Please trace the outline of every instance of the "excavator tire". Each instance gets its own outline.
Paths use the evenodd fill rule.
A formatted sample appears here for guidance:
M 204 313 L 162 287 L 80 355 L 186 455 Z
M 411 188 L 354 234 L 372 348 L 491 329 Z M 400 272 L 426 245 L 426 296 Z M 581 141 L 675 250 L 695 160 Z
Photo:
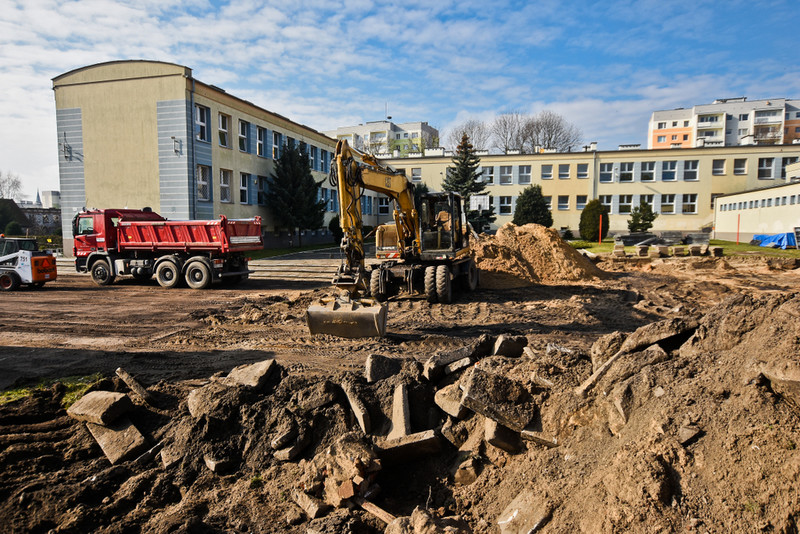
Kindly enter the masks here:
M 479 273 L 478 268 L 474 261 L 475 260 L 470 259 L 468 263 L 467 269 L 467 273 L 465 275 L 465 287 L 469 292 L 474 291 L 477 287 L 479 283 Z
M 5 291 L 13 291 L 19 288 L 21 281 L 19 277 L 16 272 L 10 271 L 0 273 L 0 290 Z
M 446 265 L 439 265 L 436 269 L 436 291 L 439 302 L 442 303 L 447 304 L 452 302 L 452 284 L 449 267 Z
M 380 291 L 380 278 L 382 273 L 381 270 L 376 268 L 377 269 L 373 269 L 370 275 L 370 294 L 375 300 L 379 302 L 383 302 L 387 300 L 387 294 Z
M 424 284 L 425 286 L 425 294 L 428 302 L 433 303 L 437 302 L 438 297 L 437 293 L 436 274 L 436 266 L 427 266 L 425 270 Z

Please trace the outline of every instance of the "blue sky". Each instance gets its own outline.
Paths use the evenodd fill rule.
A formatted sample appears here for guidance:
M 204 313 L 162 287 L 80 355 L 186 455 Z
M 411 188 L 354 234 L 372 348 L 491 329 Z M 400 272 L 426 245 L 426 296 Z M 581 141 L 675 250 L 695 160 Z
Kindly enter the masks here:
M 539 1 L 409 0 L 387 2 L 318 0 L 270 1 L 146 0 L 124 1 L 100 0 L 0 0 L 0 170 L 19 174 L 29 200 L 40 189 L 58 189 L 57 144 L 51 78 L 78 67 L 117 59 L 149 59 L 173 62 L 191 67 L 195 77 L 320 131 L 384 118 L 386 104 L 395 122 L 425 121 L 441 130 L 443 139 L 451 128 L 469 118 L 488 119 L 510 109 L 530 114 L 546 108 L 561 114 L 581 128 L 585 142 L 598 141 L 600 149 L 615 149 L 618 144 L 646 143 L 647 122 L 652 111 L 708 103 L 719 97 L 800 98 L 800 65 L 796 56 L 798 4 L 792 1 L 612 0 L 603 2 L 546 0 Z

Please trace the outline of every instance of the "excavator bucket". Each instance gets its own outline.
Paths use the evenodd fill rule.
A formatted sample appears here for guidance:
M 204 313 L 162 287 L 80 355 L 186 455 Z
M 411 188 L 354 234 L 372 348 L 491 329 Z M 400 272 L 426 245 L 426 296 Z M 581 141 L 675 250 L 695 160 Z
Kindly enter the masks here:
M 366 337 L 380 337 L 385 336 L 387 316 L 387 306 L 370 299 L 347 300 L 339 298 L 329 298 L 310 306 L 306 312 L 306 320 L 311 334 L 330 334 L 335 336 L 351 338 Z

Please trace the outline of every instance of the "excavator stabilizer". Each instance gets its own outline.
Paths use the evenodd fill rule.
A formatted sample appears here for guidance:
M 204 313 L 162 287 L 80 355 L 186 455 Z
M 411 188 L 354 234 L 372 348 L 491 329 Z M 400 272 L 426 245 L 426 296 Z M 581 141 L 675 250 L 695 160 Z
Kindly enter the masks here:
M 312 305 L 306 310 L 306 321 L 311 334 L 330 334 L 335 336 L 351 338 L 366 337 L 381 337 L 386 334 L 387 306 L 371 299 L 355 299 L 329 298 Z

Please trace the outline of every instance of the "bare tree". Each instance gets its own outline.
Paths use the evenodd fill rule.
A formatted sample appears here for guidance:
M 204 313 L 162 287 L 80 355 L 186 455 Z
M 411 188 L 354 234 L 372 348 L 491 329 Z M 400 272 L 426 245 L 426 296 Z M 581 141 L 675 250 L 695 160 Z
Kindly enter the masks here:
M 8 171 L 4 173 L 0 170 L 0 198 L 11 199 L 20 195 L 22 189 L 22 185 L 19 176 Z
M 494 147 L 505 153 L 511 150 L 523 150 L 522 130 L 525 120 L 525 116 L 521 113 L 517 111 L 502 113 L 496 117 L 492 123 L 490 128 Z
M 474 119 L 470 119 L 462 124 L 452 129 L 449 133 L 447 139 L 448 149 L 455 150 L 461 141 L 464 135 L 468 137 L 472 143 L 475 150 L 487 150 L 489 147 L 489 143 L 491 135 L 490 129 L 485 122 Z
M 562 116 L 547 109 L 538 114 L 525 120 L 522 129 L 522 135 L 524 150 L 528 152 L 535 152 L 536 147 L 555 149 L 560 152 L 570 151 L 574 147 L 579 146 L 582 140 L 582 133 L 578 127 L 568 121 Z

